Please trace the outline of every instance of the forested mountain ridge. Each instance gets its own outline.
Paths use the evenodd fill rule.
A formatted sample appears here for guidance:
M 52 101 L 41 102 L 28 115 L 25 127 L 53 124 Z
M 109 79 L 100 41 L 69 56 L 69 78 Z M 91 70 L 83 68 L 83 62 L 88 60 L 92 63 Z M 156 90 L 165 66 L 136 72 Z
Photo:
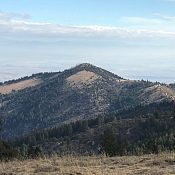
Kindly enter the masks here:
M 32 147 L 38 146 L 42 148 L 44 154 L 50 154 L 57 153 L 61 155 L 64 154 L 78 154 L 89 155 L 93 154 L 106 153 L 109 155 L 136 155 L 154 153 L 156 154 L 163 151 L 173 151 L 175 147 L 175 133 L 174 129 L 175 119 L 175 104 L 172 100 L 172 102 L 168 102 L 154 103 L 147 105 L 134 107 L 114 114 L 102 115 L 92 119 L 80 120 L 47 129 L 36 131 L 26 135 L 21 138 L 16 138 L 13 143 L 18 148 L 22 146 L 21 150 Z
M 117 112 L 126 109 L 140 105 L 140 104 L 145 105 L 145 104 L 158 103 L 164 101 L 170 101 L 174 100 L 175 94 L 175 88 L 171 85 L 166 85 L 158 83 L 154 83 L 147 81 L 133 81 L 124 79 L 103 69 L 94 66 L 86 63 L 64 71 L 63 72 L 53 73 L 38 74 L 16 81 L 8 82 L 0 86 L 0 90 L 3 86 L 12 85 L 16 83 L 20 83 L 27 80 L 36 79 L 40 82 L 32 86 L 28 86 L 21 89 L 12 89 L 11 93 L 6 93 L 8 94 L 1 93 L 0 98 L 0 116 L 3 120 L 3 127 L 2 136 L 6 138 L 10 138 L 24 135 L 34 130 L 44 129 L 59 125 L 64 122 L 69 122 L 81 119 L 90 119 L 104 114 Z

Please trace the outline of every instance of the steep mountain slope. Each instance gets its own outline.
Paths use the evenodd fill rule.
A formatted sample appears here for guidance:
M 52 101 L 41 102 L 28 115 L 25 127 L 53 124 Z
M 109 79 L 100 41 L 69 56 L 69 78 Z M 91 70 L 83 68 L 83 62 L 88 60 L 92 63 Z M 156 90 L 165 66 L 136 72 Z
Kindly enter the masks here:
M 174 102 L 163 102 L 161 103 L 153 103 L 149 105 L 141 106 L 140 105 L 134 108 L 113 114 L 104 115 L 97 118 L 85 120 L 81 120 L 67 124 L 64 124 L 60 126 L 47 129 L 48 130 L 42 130 L 37 132 L 33 132 L 23 137 L 18 139 L 14 142 L 16 146 L 26 145 L 41 146 L 46 154 L 48 153 L 69 154 L 83 154 L 87 155 L 92 154 L 98 154 L 100 150 L 102 151 L 104 139 L 106 140 L 106 143 L 115 144 L 117 145 L 117 154 L 119 155 L 130 154 L 128 155 L 136 154 L 140 154 L 157 153 L 160 151 L 169 151 L 174 150 L 175 142 L 175 133 L 174 129 L 175 121 L 175 106 Z M 111 143 L 110 139 L 111 134 L 115 135 Z M 104 133 L 109 132 L 105 138 Z M 113 147 L 110 146 L 110 151 Z
M 25 134 L 37 129 L 48 128 L 58 125 L 63 122 L 68 122 L 79 119 L 93 118 L 102 114 L 115 112 L 142 104 L 147 104 L 155 102 L 170 101 L 174 99 L 175 95 L 175 90 L 169 86 L 143 81 L 134 81 L 126 80 L 118 76 L 103 69 L 85 63 L 59 73 L 54 73 L 38 74 L 28 78 L 29 79 L 34 78 L 41 81 L 33 86 L 28 86 L 12 93 L 6 94 L 1 94 L 0 99 L 0 115 L 4 122 L 3 137 L 9 138 Z M 15 82 L 11 82 L 9 86 L 14 86 Z

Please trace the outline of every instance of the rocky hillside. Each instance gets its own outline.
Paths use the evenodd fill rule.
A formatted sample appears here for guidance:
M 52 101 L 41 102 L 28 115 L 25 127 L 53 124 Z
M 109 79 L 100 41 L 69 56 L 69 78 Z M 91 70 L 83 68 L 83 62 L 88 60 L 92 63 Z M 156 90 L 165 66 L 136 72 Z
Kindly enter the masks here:
M 3 131 L 2 133 L 3 137 L 10 138 L 23 135 L 35 130 L 56 126 L 64 122 L 68 122 L 80 119 L 87 119 L 96 117 L 105 113 L 111 113 L 119 111 L 142 104 L 158 103 L 164 101 L 172 101 L 175 97 L 175 88 L 171 85 L 167 85 L 145 81 L 133 81 L 124 79 L 103 69 L 94 66 L 90 64 L 82 64 L 70 69 L 56 73 L 37 74 L 29 77 L 14 81 L 7 82 L 0 86 L 0 116 L 3 120 Z

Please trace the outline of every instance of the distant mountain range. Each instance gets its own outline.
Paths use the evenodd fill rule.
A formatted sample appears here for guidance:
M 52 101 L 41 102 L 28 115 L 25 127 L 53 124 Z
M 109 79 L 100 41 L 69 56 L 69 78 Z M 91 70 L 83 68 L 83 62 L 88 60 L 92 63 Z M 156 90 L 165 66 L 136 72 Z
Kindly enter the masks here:
M 35 74 L 29 77 L 25 77 L 17 80 L 1 83 L 0 88 L 0 116 L 3 121 L 2 137 L 8 139 L 25 135 L 37 130 L 37 131 L 58 126 L 64 123 L 68 123 L 83 119 L 92 119 L 102 115 L 115 114 L 135 107 L 139 105 L 148 105 L 157 103 L 158 104 L 164 102 L 172 102 L 175 98 L 175 85 L 170 83 L 170 85 L 145 81 L 128 80 L 103 69 L 89 64 L 85 63 L 61 72 Z

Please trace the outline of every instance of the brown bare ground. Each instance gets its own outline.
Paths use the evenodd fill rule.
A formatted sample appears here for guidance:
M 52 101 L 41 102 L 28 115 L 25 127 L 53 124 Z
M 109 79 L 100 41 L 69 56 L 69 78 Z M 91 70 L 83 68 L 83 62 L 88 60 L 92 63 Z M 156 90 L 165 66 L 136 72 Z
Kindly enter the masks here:
M 14 161 L 5 163 L 3 161 L 0 165 L 0 174 L 3 175 L 31 175 L 35 174 L 40 175 L 162 175 L 175 174 L 175 158 L 174 153 L 162 154 L 156 155 L 134 156 L 129 156 L 109 158 L 104 156 L 94 157 L 96 156 L 88 157 L 74 157 L 70 156 L 60 157 L 54 156 L 50 158 L 39 159 L 37 160 Z
M 3 94 L 8 94 L 12 92 L 13 90 L 17 91 L 22 90 L 26 88 L 35 86 L 41 83 L 41 80 L 39 79 L 33 78 L 35 79 L 32 79 L 26 80 L 11 84 L 7 85 L 4 85 L 0 86 L 0 93 Z
M 88 85 L 89 84 L 90 84 L 94 81 L 100 77 L 101 76 L 99 76 L 92 72 L 84 70 L 85 71 L 81 71 L 67 78 L 67 81 L 70 86 L 76 86 L 80 87 L 84 84 Z

